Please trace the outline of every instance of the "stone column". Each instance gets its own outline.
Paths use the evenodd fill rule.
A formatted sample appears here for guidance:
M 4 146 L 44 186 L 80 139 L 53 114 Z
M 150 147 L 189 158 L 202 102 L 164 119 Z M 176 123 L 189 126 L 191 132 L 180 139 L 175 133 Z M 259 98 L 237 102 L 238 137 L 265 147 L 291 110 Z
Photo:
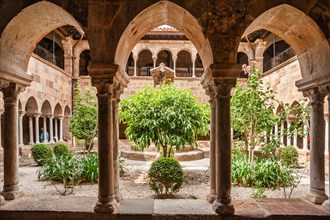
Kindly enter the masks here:
M 278 124 L 276 124 L 274 128 L 274 134 L 277 135 L 278 133 Z
M 325 154 L 330 155 L 329 152 L 329 135 L 328 137 L 329 129 L 329 123 L 328 118 L 325 118 Z M 328 114 L 329 116 L 329 113 Z
M 214 210 L 219 214 L 234 214 L 234 208 L 231 202 L 231 142 L 230 131 L 231 127 L 230 118 L 230 101 L 231 97 L 230 93 L 232 88 L 235 84 L 237 80 L 221 80 L 216 79 L 214 82 L 215 89 L 216 119 L 216 185 L 216 189 L 217 197 L 213 204 Z
M 47 125 L 46 121 L 47 117 L 46 116 L 42 116 L 43 120 L 43 128 L 44 132 L 43 133 L 44 139 L 43 143 L 48 143 L 47 137 L 46 132 L 47 134 Z
M 2 131 L 1 130 L 2 130 L 1 126 L 2 128 L 1 117 L 2 113 L 3 115 L 3 111 L 1 108 L 0 110 L 0 147 L 4 147 L 2 145 Z
M 133 56 L 134 62 L 134 75 L 132 76 L 137 76 L 137 63 L 138 57 L 137 56 Z
M 290 131 L 291 123 L 289 119 L 287 119 L 287 145 L 286 143 L 287 146 L 291 145 L 291 136 Z
M 307 91 L 304 91 L 304 95 L 309 97 L 311 106 L 310 119 L 310 190 L 306 198 L 308 200 L 312 202 L 317 204 L 321 204 L 328 198 L 325 193 L 325 181 L 324 158 L 324 136 L 325 132 L 324 119 L 324 97 L 318 89 L 314 88 Z
M 196 77 L 195 72 L 195 62 L 196 58 L 195 56 L 192 60 L 192 77 Z
M 59 128 L 60 126 L 59 131 L 59 141 L 64 141 L 63 138 L 63 121 L 64 117 L 60 116 L 62 117 L 58 117 L 59 121 Z
M 156 62 L 158 57 L 156 56 L 158 55 L 152 55 L 153 63 L 153 68 L 157 67 L 156 66 Z
M 325 94 L 327 95 L 328 105 L 328 117 L 326 121 L 327 125 L 326 123 L 327 129 L 327 133 L 325 134 L 327 142 L 328 156 L 328 173 L 330 177 L 330 86 L 329 84 L 325 86 L 323 86 L 321 87 L 321 91 Z M 330 179 L 329 182 L 329 191 L 328 198 L 327 200 L 323 202 L 322 207 L 329 211 L 330 213 Z
M 91 72 L 92 80 L 92 85 L 97 88 L 98 110 L 98 142 L 99 170 L 98 193 L 98 201 L 94 208 L 94 212 L 111 213 L 116 212 L 117 206 L 117 202 L 115 198 L 114 183 L 115 176 L 114 173 L 114 166 L 113 127 L 114 129 L 113 120 L 113 74 L 115 74 L 117 70 L 115 69 L 104 69 L 104 71 L 97 69 Z
M 177 56 L 175 55 L 171 58 L 173 59 L 173 63 L 174 77 L 178 76 L 176 74 L 176 64 Z
M 18 94 L 24 90 L 24 87 L 11 83 L 6 84 L 6 88 L 1 82 L 0 87 L 3 94 L 5 112 L 4 113 L 5 124 L 6 126 L 4 138 L 4 164 L 3 189 L 0 193 L 6 200 L 11 200 L 15 199 L 24 195 L 24 193 L 19 190 L 18 179 L 18 171 L 19 163 L 18 159 L 17 132 L 17 119 L 18 107 L 17 102 L 18 98 Z
M 54 142 L 53 138 L 54 140 L 53 132 L 53 115 L 52 115 L 50 116 L 49 117 L 49 132 L 50 136 L 49 134 L 50 139 L 50 143 L 54 143 Z
M 120 192 L 119 184 L 120 174 L 119 153 L 119 124 L 118 117 L 119 104 L 120 100 L 119 98 L 122 92 L 119 85 L 114 91 L 113 108 L 113 149 L 114 169 L 114 188 L 115 198 L 118 203 L 122 202 L 123 201 L 123 197 Z
M 39 122 L 40 114 L 36 114 L 35 117 L 35 130 L 36 144 L 39 144 L 40 143 L 39 136 Z
M 34 144 L 33 135 L 33 116 L 31 115 L 28 116 L 29 120 L 29 145 L 33 145 Z
M 216 130 L 215 126 L 216 124 L 216 115 L 215 96 L 215 92 L 213 86 L 208 86 L 206 89 L 206 93 L 210 98 L 209 102 L 211 107 L 211 111 L 210 130 L 210 192 L 207 196 L 207 199 L 209 203 L 213 203 L 217 197 L 216 190 L 216 151 L 215 146 L 216 138 L 215 134 Z
M 284 121 L 281 121 L 280 137 L 280 142 L 283 146 L 284 144 Z
M 59 139 L 58 132 L 58 118 L 56 117 L 55 116 L 54 121 L 55 133 L 56 141 L 60 140 Z
M 308 138 L 309 134 L 307 124 L 309 122 L 305 122 L 304 126 L 304 130 L 303 143 L 303 150 L 307 151 L 308 149 Z
M 295 131 L 293 139 L 293 145 L 296 147 L 298 147 L 297 140 L 297 131 Z
M 19 146 L 23 146 L 24 145 L 23 142 L 23 117 L 25 113 L 24 111 L 19 111 L 19 127 L 18 125 L 19 129 Z

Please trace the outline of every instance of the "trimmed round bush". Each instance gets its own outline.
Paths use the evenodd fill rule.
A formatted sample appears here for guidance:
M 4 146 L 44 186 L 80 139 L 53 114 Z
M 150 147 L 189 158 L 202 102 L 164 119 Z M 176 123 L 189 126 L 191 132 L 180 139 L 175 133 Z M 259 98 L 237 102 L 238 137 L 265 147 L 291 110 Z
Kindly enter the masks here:
M 293 146 L 286 146 L 280 153 L 280 159 L 281 163 L 289 167 L 294 167 L 298 166 L 298 153 L 297 149 Z
M 53 149 L 54 155 L 57 157 L 69 155 L 71 154 L 71 151 L 69 149 L 67 144 L 63 143 L 58 143 L 58 145 L 57 143 Z
M 51 146 L 50 146 L 46 144 L 35 144 L 31 149 L 32 155 L 34 159 L 37 163 L 39 165 L 43 165 L 48 163 L 52 161 L 53 157 L 53 152 Z
M 169 158 L 165 157 L 156 160 L 153 162 L 148 172 L 148 175 L 150 179 L 149 182 L 149 186 L 150 186 L 152 190 L 154 190 L 157 195 L 166 195 L 178 192 L 183 182 L 184 178 L 184 174 L 179 162 L 172 158 Z

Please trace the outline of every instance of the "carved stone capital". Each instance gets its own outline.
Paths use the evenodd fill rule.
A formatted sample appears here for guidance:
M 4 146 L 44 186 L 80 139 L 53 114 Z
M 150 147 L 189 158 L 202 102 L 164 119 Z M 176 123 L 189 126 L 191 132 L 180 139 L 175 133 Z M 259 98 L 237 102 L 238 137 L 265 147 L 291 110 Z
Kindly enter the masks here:
M 7 88 L 9 85 L 9 81 L 8 81 L 1 79 L 0 80 L 0 89 Z
M 25 90 L 25 86 L 17 85 L 19 84 L 9 83 L 8 87 L 4 88 L 1 89 L 2 93 L 3 93 L 3 97 L 5 105 L 8 104 L 17 104 L 17 98 L 18 94 L 24 91 Z
M 215 89 L 213 85 L 208 85 L 205 87 L 206 95 L 208 95 L 210 99 L 209 98 L 209 102 L 212 108 L 213 106 L 214 108 L 215 100 Z
M 216 79 L 214 80 L 215 96 L 218 97 L 222 99 L 230 99 L 231 97 L 231 89 L 235 86 L 236 82 L 236 80 L 230 80 Z
M 313 88 L 308 90 L 303 91 L 303 95 L 309 98 L 310 99 L 310 103 L 313 108 L 323 108 L 323 106 L 325 94 L 321 93 L 319 89 L 317 88 Z
M 330 94 L 330 84 L 327 84 L 325 85 L 320 86 L 319 91 L 320 89 L 320 92 L 326 95 L 326 97 L 327 95 L 329 100 Z

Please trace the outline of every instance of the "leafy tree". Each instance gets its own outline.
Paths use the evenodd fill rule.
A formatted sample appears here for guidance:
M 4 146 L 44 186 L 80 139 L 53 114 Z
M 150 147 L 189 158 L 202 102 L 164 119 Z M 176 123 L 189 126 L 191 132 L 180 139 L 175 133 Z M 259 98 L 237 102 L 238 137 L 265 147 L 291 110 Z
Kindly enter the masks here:
M 91 87 L 86 89 L 82 94 L 80 81 L 78 81 L 76 86 L 74 90 L 75 98 L 74 96 L 75 106 L 73 110 L 73 114 L 70 120 L 70 129 L 73 133 L 78 139 L 84 139 L 85 141 L 86 148 L 89 149 L 92 147 L 94 137 L 97 135 L 97 119 L 98 115 L 96 102 L 94 100 L 95 89 Z
M 173 145 L 178 149 L 183 148 L 185 144 L 191 145 L 196 143 L 197 134 L 205 135 L 209 132 L 210 108 L 206 105 L 200 104 L 192 94 L 190 90 L 177 90 L 174 85 L 170 84 L 163 84 L 161 88 L 157 87 L 153 88 L 145 88 L 136 92 L 137 93 L 121 101 L 120 120 L 127 124 L 126 135 L 129 140 L 133 141 L 138 149 L 142 150 L 147 147 L 153 142 L 158 149 L 162 148 L 163 156 L 168 158 L 171 154 Z
M 275 101 L 273 91 L 269 88 L 263 86 L 263 81 L 260 79 L 262 75 L 254 66 L 252 71 L 249 75 L 247 82 L 247 86 L 242 86 L 238 80 L 237 84 L 235 88 L 236 91 L 232 99 L 231 104 L 231 117 L 232 125 L 233 129 L 241 134 L 243 138 L 245 144 L 246 150 L 252 149 L 256 146 L 258 139 L 262 134 L 263 131 L 270 132 L 273 127 L 274 127 L 278 120 L 273 111 L 274 107 L 272 103 Z

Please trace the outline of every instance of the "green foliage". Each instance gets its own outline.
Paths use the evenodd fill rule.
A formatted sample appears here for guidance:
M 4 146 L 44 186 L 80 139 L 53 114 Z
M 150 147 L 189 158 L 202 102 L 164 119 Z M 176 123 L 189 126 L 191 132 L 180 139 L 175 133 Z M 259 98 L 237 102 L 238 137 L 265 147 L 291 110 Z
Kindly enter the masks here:
M 280 187 L 285 187 L 293 185 L 295 180 L 292 171 L 287 167 L 277 162 L 274 157 L 269 158 L 265 159 L 258 159 L 251 163 L 250 163 L 246 154 L 243 154 L 240 156 L 233 157 L 232 166 L 232 180 L 234 185 L 245 186 L 259 188 L 265 188 L 276 189 Z
M 260 79 L 262 75 L 254 66 L 253 68 L 253 72 L 249 74 L 247 85 L 248 86 L 244 87 L 238 82 L 236 86 L 236 91 L 232 99 L 231 104 L 231 117 L 232 125 L 233 129 L 243 135 L 245 143 L 246 149 L 249 147 L 253 148 L 256 146 L 257 138 L 261 136 L 263 131 L 270 132 L 277 122 L 277 117 L 273 113 L 273 107 L 274 96 L 273 91 L 269 88 L 264 88 L 262 80 Z
M 123 176 L 124 175 L 126 171 L 125 166 L 125 159 L 120 156 L 119 159 L 119 172 L 120 176 Z
M 168 156 L 174 146 L 178 149 L 182 148 L 187 144 L 192 145 L 196 143 L 197 134 L 205 135 L 209 132 L 210 109 L 208 105 L 200 104 L 192 94 L 190 90 L 177 90 L 173 84 L 163 84 L 162 88 L 147 88 L 137 91 L 137 93 L 121 101 L 120 118 L 122 122 L 127 124 L 126 134 L 127 138 L 135 143 L 135 147 L 141 150 L 149 146 L 153 142 L 158 149 L 162 148 L 163 156 Z
M 50 162 L 44 165 L 42 169 L 38 172 L 38 176 L 39 180 L 46 180 L 63 183 L 64 189 L 64 193 L 58 190 L 61 194 L 65 194 L 69 189 L 73 192 L 73 187 L 81 182 L 89 182 L 93 183 L 98 181 L 98 158 L 97 154 L 89 154 L 86 156 L 66 154 L 55 158 Z
M 57 157 L 59 157 L 63 155 L 67 155 L 71 154 L 71 151 L 69 149 L 67 144 L 63 143 L 59 143 L 55 145 L 53 149 L 54 155 Z
M 53 156 L 53 152 L 51 146 L 50 146 L 46 144 L 35 144 L 31 149 L 32 155 L 34 159 L 38 164 L 39 165 L 44 165 L 52 161 Z
M 81 160 L 83 164 L 83 171 L 81 177 L 81 181 L 85 181 L 93 183 L 98 181 L 98 155 L 94 153 L 90 153 L 85 157 L 81 158 Z
M 293 146 L 286 146 L 282 151 L 281 149 L 280 155 L 280 159 L 281 163 L 289 167 L 297 167 L 298 165 L 298 150 Z
M 151 189 L 155 191 L 157 195 L 166 195 L 178 192 L 183 182 L 184 178 L 184 174 L 179 162 L 172 158 L 167 158 L 163 157 L 153 162 L 149 170 L 148 175 L 150 179 L 149 181 L 149 185 Z
M 70 120 L 70 131 L 72 131 L 76 138 L 81 139 L 85 139 L 86 143 L 86 148 L 89 149 L 91 148 L 93 139 L 97 134 L 97 120 L 98 116 L 97 105 L 94 99 L 95 89 L 91 87 L 92 88 L 86 88 L 86 90 L 82 95 L 80 82 L 78 81 L 74 91 L 75 97 L 74 95 L 75 107 L 72 116 Z

